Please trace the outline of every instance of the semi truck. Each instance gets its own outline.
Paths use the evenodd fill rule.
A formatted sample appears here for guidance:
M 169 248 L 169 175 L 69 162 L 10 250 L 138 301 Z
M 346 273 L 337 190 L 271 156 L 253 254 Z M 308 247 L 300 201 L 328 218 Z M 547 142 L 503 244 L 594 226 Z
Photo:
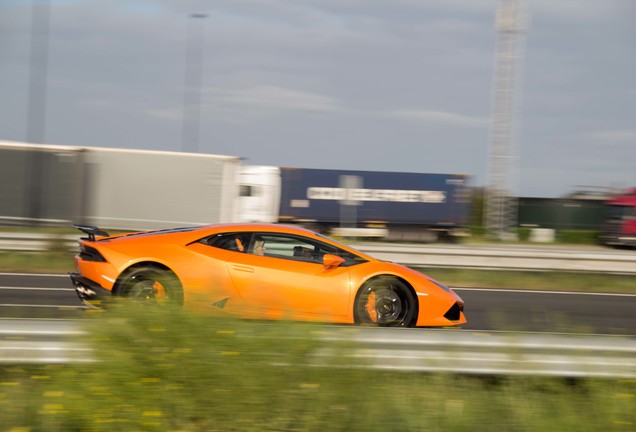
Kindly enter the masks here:
M 317 232 L 346 236 L 378 237 L 392 241 L 411 241 L 432 242 L 443 236 L 452 240 L 465 234 L 465 228 L 469 214 L 470 198 L 467 175 L 321 169 L 263 166 L 244 166 L 241 170 L 239 207 L 242 222 L 267 222 L 303 225 Z
M 602 243 L 609 246 L 622 247 L 636 247 L 636 187 L 627 190 L 610 198 L 606 202 L 606 215 L 603 222 L 601 232 L 600 239 Z
M 214 223 L 255 222 L 300 224 L 321 233 L 348 236 L 431 242 L 440 236 L 455 238 L 463 234 L 469 207 L 467 177 L 463 175 L 317 169 L 246 165 L 241 157 L 233 156 L 112 148 L 58 146 L 8 142 L 0 142 L 0 179 L 3 185 L 0 203 L 0 223 L 24 225 L 32 224 L 65 225 L 76 223 L 118 230 L 143 230 Z

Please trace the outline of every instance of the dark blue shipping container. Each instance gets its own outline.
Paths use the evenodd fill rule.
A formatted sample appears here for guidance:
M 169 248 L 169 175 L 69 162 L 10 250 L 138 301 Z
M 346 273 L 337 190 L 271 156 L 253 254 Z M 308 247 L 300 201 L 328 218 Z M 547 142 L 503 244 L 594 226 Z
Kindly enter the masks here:
M 281 192 L 280 221 L 315 221 L 322 224 L 337 224 L 349 218 L 359 226 L 382 224 L 389 226 L 456 227 L 465 226 L 469 213 L 470 198 L 466 175 L 336 170 L 287 168 L 281 168 Z

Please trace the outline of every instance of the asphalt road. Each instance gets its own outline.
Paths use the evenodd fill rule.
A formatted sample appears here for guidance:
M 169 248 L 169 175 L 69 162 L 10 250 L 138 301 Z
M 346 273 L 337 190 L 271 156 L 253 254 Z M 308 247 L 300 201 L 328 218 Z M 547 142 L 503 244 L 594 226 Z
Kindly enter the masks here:
M 478 289 L 455 288 L 465 301 L 468 324 L 462 327 L 468 330 L 511 331 L 636 335 L 636 295 L 575 293 L 522 290 Z M 68 277 L 63 275 L 0 274 L 0 317 L 23 318 L 82 318 L 84 308 L 75 293 Z

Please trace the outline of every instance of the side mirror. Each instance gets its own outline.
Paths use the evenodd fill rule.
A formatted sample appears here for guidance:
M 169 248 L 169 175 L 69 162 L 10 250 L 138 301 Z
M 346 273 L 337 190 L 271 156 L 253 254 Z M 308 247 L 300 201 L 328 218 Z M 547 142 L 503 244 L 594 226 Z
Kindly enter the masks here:
M 342 264 L 345 260 L 341 257 L 336 255 L 330 254 L 325 254 L 323 257 L 323 263 L 324 267 L 328 269 L 335 268 Z

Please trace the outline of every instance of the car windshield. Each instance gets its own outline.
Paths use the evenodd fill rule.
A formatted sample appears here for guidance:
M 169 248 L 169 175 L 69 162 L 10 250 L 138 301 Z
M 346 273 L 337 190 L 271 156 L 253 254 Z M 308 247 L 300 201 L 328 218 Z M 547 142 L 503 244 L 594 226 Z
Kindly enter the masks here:
M 338 247 L 343 248 L 347 248 L 353 250 L 354 252 L 360 254 L 364 254 L 353 247 L 349 245 L 345 245 L 345 244 L 339 241 L 325 235 L 319 233 L 315 233 L 317 236 L 325 239 L 336 244 Z M 361 260 L 366 261 L 366 260 L 360 257 L 359 257 Z

